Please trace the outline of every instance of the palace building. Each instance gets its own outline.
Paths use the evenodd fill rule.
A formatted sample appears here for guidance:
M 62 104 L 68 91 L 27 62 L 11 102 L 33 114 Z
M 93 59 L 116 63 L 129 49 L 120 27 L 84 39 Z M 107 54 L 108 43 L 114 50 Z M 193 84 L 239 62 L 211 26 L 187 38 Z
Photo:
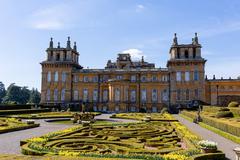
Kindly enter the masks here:
M 179 44 L 176 33 L 169 51 L 170 57 L 165 68 L 157 68 L 154 63 L 145 62 L 144 57 L 139 61 L 133 61 L 130 54 L 122 53 L 118 54 L 116 61 L 108 60 L 104 69 L 85 69 L 80 65 L 78 60 L 80 55 L 77 50 L 76 41 L 73 46 L 71 45 L 69 36 L 66 47 L 61 47 L 59 41 L 57 47 L 54 47 L 52 37 L 47 51 L 47 59 L 41 63 L 42 69 L 41 104 L 66 106 L 71 105 L 80 106 L 84 103 L 88 110 L 116 112 L 136 112 L 140 111 L 157 112 L 164 106 L 169 106 L 186 105 L 192 100 L 200 100 L 213 105 L 226 103 L 233 99 L 240 101 L 240 79 L 215 79 L 217 78 L 209 79 L 205 76 L 205 65 L 206 61 L 201 54 L 201 44 L 199 43 L 197 33 L 190 44 Z

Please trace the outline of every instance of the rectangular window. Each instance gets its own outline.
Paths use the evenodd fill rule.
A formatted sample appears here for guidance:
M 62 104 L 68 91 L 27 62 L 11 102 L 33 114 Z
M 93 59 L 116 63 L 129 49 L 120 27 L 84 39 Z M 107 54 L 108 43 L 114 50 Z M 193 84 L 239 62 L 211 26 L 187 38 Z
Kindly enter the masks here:
M 162 100 L 164 101 L 168 101 L 168 93 L 166 89 L 164 89 L 162 93 Z
M 74 75 L 73 80 L 74 82 L 78 82 L 78 76 L 76 75 Z
M 147 78 L 144 74 L 142 77 L 141 75 L 141 80 L 142 82 L 146 82 L 147 80 Z
M 152 76 L 152 81 L 155 82 L 157 81 L 157 76 L 155 75 Z
M 176 97 L 179 102 L 181 99 L 181 90 L 179 88 L 177 91 L 177 97 Z
M 187 70 L 187 72 L 185 72 L 185 81 L 188 81 L 186 82 L 190 81 L 190 74 Z
M 181 81 L 181 72 L 176 72 L 176 81 Z
M 78 99 L 78 90 L 74 90 L 74 100 L 77 101 Z
M 108 90 L 106 88 L 103 92 L 103 101 L 106 102 L 108 101 Z
M 131 82 L 136 82 L 136 75 L 131 75 Z
M 47 76 L 47 81 L 50 82 L 51 82 L 51 72 L 49 70 Z
M 83 92 L 83 100 L 84 102 L 88 101 L 88 89 L 84 89 Z
M 66 82 L 66 72 L 62 72 L 62 82 Z
M 125 101 L 128 101 L 128 88 L 125 88 L 125 94 L 124 92 L 125 96 Z
M 131 98 L 130 96 L 131 102 L 136 102 L 136 90 L 131 90 Z
M 197 81 L 199 80 L 199 75 L 198 71 L 194 71 L 194 80 Z
M 121 80 L 122 79 L 122 75 L 117 75 L 116 78 L 117 80 Z
M 98 82 L 98 76 L 94 76 L 93 78 L 93 82 Z
M 83 79 L 84 82 L 89 82 L 89 80 L 88 76 L 84 76 Z
M 96 103 L 98 96 L 98 90 L 96 89 L 94 89 L 93 94 L 93 101 L 95 101 Z
M 58 72 L 56 71 L 54 75 L 54 81 L 57 82 L 58 82 Z
M 147 93 L 146 89 L 142 89 L 141 94 L 141 100 L 142 102 L 146 102 L 147 100 Z
M 188 101 L 190 98 L 190 92 L 188 88 L 186 91 L 186 100 Z
M 198 99 L 199 97 L 199 90 L 197 89 L 195 89 L 194 93 L 195 91 L 195 98 Z
M 119 102 L 120 100 L 120 90 L 121 89 L 117 88 L 114 90 L 114 94 L 115 102 Z
M 152 102 L 157 102 L 157 89 L 153 89 L 152 92 Z

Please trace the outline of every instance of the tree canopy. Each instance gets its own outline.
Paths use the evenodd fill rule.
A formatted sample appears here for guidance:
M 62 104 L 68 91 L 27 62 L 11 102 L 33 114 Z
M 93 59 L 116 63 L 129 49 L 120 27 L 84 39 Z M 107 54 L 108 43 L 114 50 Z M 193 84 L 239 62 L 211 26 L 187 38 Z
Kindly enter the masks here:
M 4 84 L 1 82 L 0 83 L 0 103 L 2 103 L 2 100 L 3 98 L 6 94 L 6 92 Z

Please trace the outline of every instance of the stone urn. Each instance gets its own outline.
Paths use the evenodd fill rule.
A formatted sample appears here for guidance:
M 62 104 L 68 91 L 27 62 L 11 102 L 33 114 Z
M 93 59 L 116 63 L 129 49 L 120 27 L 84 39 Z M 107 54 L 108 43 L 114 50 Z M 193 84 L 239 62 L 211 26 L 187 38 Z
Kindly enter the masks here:
M 202 149 L 201 147 L 202 153 L 216 153 L 217 152 L 217 148 L 206 148 L 202 147 Z
M 240 147 L 237 147 L 232 150 L 236 153 L 236 160 L 240 160 Z

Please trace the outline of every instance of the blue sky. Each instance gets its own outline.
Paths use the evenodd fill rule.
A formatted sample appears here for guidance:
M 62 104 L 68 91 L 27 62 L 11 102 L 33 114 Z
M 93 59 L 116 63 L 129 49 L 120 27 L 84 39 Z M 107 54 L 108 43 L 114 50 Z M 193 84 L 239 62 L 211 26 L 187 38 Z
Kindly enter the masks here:
M 78 49 L 80 53 L 80 64 L 87 68 L 103 68 L 109 58 L 115 61 L 117 53 L 129 50 L 133 53 L 134 60 L 143 55 L 147 61 L 156 63 L 156 67 L 166 67 L 166 63 L 169 58 L 169 52 L 174 32 L 178 34 L 179 43 L 191 43 L 191 39 L 197 31 L 199 35 L 199 40 L 202 45 L 202 56 L 208 60 L 206 64 L 206 74 L 211 77 L 215 74 L 217 78 L 223 77 L 226 78 L 231 77 L 235 78 L 240 75 L 240 0 L 203 0 L 199 1 L 191 0 L 90 0 L 43 0 L 39 1 L 29 0 L 1 0 L 0 3 L 0 58 L 0 81 L 3 81 L 7 86 L 14 81 L 17 85 L 41 88 L 41 67 L 39 63 L 47 58 L 45 51 L 48 46 L 50 37 L 54 38 L 55 46 L 59 40 L 62 46 L 66 45 L 67 36 L 70 36 L 72 41 L 77 41 Z

